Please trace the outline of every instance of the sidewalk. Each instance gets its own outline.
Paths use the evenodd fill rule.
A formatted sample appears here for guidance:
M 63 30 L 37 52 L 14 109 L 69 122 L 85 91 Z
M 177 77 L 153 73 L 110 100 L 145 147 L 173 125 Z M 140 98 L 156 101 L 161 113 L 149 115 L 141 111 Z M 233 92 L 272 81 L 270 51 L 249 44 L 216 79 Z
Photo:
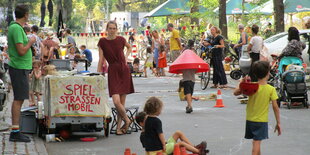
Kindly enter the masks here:
M 46 155 L 48 154 L 45 147 L 44 142 L 44 141 L 35 134 L 27 134 L 27 136 L 29 136 L 31 140 L 32 141 L 28 143 L 20 142 L 10 142 L 9 140 L 10 130 L 6 130 L 8 131 L 0 131 L 0 154 L 3 155 Z M 4 109 L 4 110 L 0 112 L 0 121 L 4 121 L 6 123 L 11 124 L 11 107 L 13 95 L 12 97 L 12 90 L 9 96 L 9 97 L 7 105 Z M 29 104 L 28 101 L 25 101 L 24 106 Z

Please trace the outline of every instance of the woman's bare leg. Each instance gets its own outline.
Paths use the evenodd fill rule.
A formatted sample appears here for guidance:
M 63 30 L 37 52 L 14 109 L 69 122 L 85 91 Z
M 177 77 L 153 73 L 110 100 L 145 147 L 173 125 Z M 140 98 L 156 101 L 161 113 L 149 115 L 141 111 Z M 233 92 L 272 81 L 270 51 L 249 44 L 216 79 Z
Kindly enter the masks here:
M 172 136 L 175 141 L 178 141 L 179 139 L 184 142 L 192 146 L 194 146 L 188 139 L 183 132 L 182 132 L 178 130 L 172 135 L 174 136 Z
M 193 153 L 199 153 L 199 149 L 198 149 L 191 145 L 183 141 L 181 141 L 176 144 L 180 144 L 178 145 L 186 148 L 186 150 L 187 150 Z
M 121 95 L 117 94 L 113 94 L 115 95 L 112 95 L 112 99 L 116 109 L 118 113 L 117 118 L 117 130 L 120 130 L 121 123 L 122 123 L 121 121 L 122 119 L 126 121 L 124 122 L 128 122 L 130 121 L 126 114 L 126 111 L 124 106 L 121 101 Z

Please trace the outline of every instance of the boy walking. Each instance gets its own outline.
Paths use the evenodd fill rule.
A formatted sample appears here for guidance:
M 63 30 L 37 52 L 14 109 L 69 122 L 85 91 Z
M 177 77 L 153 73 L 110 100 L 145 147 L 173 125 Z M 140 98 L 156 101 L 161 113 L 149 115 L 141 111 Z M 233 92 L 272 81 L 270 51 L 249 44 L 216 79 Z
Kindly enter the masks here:
M 270 100 L 272 105 L 275 116 L 277 123 L 274 132 L 278 131 L 278 136 L 281 135 L 280 118 L 279 113 L 279 109 L 276 101 L 278 98 L 275 88 L 268 84 L 267 82 L 269 78 L 270 64 L 266 61 L 256 61 L 252 66 L 251 70 L 253 71 L 253 74 L 258 80 L 259 87 L 257 92 L 254 95 L 250 96 L 248 102 L 246 110 L 246 124 L 245 139 L 253 139 L 252 155 L 260 155 L 261 153 L 260 149 L 261 141 L 268 138 L 268 115 Z M 236 88 L 233 95 L 241 95 L 241 91 L 240 88 Z
M 192 103 L 192 99 L 193 99 L 192 95 L 194 90 L 195 81 L 195 77 L 196 69 L 184 69 L 186 70 L 182 70 L 183 75 L 182 73 L 183 78 L 182 82 L 184 87 L 184 92 L 185 98 L 187 102 L 186 111 L 186 113 L 190 113 L 193 112 Z

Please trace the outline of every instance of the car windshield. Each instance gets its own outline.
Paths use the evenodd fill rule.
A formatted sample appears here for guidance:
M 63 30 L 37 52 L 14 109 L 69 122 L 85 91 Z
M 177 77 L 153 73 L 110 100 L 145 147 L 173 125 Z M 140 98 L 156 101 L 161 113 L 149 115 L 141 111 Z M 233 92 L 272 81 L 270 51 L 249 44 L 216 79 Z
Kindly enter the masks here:
M 278 34 L 266 39 L 264 42 L 267 43 L 271 43 L 287 35 L 286 31 L 285 33 L 282 33 Z

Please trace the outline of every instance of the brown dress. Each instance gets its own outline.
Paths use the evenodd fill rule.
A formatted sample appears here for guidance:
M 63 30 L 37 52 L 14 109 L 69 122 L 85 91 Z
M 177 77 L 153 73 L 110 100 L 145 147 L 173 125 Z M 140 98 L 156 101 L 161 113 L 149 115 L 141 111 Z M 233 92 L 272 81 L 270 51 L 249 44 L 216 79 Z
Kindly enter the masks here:
M 101 38 L 98 43 L 98 46 L 102 49 L 103 53 L 103 54 L 109 65 L 108 70 L 108 83 L 109 93 L 110 97 L 115 94 L 127 94 L 134 93 L 134 89 L 131 75 L 130 70 L 127 64 L 126 63 L 124 53 L 123 51 L 125 46 L 126 41 L 123 37 L 119 36 L 118 36 L 113 40 L 109 40 L 105 38 Z

